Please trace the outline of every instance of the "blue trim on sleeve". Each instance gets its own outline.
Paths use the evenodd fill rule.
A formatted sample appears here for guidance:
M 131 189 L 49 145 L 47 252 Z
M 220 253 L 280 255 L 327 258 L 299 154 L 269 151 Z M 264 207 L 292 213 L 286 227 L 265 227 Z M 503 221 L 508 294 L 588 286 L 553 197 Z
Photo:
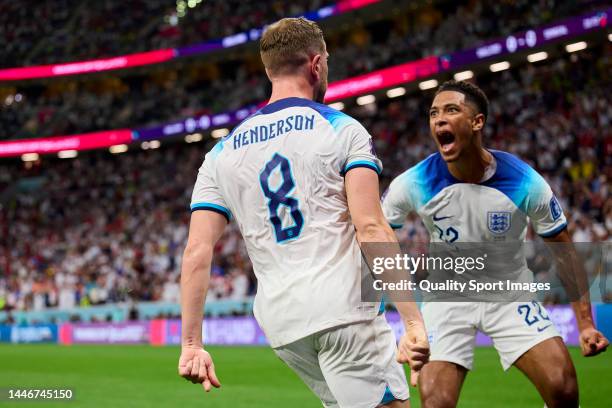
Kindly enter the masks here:
M 550 231 L 544 233 L 538 234 L 540 236 L 544 238 L 549 238 L 555 236 L 565 229 L 566 227 L 567 229 L 567 224 L 566 222 L 561 225 L 557 227 Z
M 401 229 L 403 226 L 403 224 L 399 224 L 389 223 L 390 227 L 395 230 L 397 229 Z
M 379 175 L 382 171 L 376 163 L 368 161 L 362 160 L 359 161 L 355 161 L 347 164 L 341 174 L 343 176 L 349 171 L 352 169 L 359 167 L 364 167 L 372 169 L 378 173 Z
M 211 211 L 216 212 L 222 215 L 226 218 L 228 222 L 231 220 L 231 212 L 226 208 L 222 206 L 213 203 L 204 202 L 200 203 L 196 203 L 191 205 L 191 211 L 203 210 L 207 210 Z

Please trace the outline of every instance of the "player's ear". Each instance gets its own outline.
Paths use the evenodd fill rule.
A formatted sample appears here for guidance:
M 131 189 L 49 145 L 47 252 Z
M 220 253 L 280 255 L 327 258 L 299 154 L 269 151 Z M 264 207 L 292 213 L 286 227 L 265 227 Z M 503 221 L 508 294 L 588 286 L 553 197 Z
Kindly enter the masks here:
M 481 131 L 484 127 L 485 122 L 485 118 L 484 114 L 481 113 L 477 113 L 472 120 L 472 127 L 473 131 Z
M 312 59 L 310 64 L 311 72 L 312 76 L 317 80 L 321 77 L 322 69 L 322 63 L 321 56 L 320 54 L 316 54 Z

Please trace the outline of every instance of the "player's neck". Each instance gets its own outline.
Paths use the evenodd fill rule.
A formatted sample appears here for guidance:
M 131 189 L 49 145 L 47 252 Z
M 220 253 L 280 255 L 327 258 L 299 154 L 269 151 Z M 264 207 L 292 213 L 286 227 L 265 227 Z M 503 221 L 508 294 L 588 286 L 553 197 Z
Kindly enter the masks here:
M 285 98 L 294 97 L 303 98 L 312 100 L 313 98 L 314 92 L 312 87 L 305 79 L 293 77 L 283 77 L 281 78 L 276 78 L 272 83 L 272 92 L 268 103 L 272 103 Z
M 480 146 L 472 146 L 474 147 L 465 151 L 458 160 L 448 163 L 448 168 L 453 177 L 463 182 L 470 183 L 479 183 L 483 178 L 486 170 L 493 160 L 493 156 L 487 150 Z

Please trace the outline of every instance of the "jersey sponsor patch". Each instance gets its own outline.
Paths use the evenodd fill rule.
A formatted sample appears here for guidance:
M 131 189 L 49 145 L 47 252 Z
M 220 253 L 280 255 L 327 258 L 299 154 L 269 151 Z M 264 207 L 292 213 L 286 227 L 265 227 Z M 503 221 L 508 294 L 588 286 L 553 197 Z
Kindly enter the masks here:
M 561 217 L 562 213 L 561 207 L 558 201 L 554 195 L 551 199 L 549 204 L 550 208 L 551 215 L 554 221 L 555 221 Z
M 501 234 L 506 232 L 510 229 L 511 225 L 511 212 L 505 211 L 498 212 L 487 212 L 487 223 L 488 229 L 492 232 L 496 234 Z

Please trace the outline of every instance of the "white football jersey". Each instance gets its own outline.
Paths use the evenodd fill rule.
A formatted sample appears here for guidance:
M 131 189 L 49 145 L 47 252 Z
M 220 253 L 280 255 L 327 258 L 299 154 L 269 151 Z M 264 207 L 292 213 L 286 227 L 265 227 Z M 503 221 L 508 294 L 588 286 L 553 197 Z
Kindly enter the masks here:
M 380 173 L 382 167 L 374 152 L 370 135 L 356 120 L 341 112 L 310 100 L 292 97 L 269 104 L 242 122 L 207 154 L 199 171 L 191 202 L 191 209 L 217 211 L 229 219 L 233 217 L 241 230 L 258 282 L 254 313 L 273 348 L 284 345 L 324 329 L 349 323 L 373 319 L 377 314 L 379 305 L 361 302 L 360 289 L 361 255 L 348 209 L 343 175 L 354 167 L 368 167 Z
M 482 248 L 498 248 L 501 253 L 506 248 L 518 248 L 509 244 L 525 241 L 527 225 L 530 221 L 536 233 L 544 237 L 554 236 L 566 227 L 566 219 L 559 203 L 548 184 L 540 174 L 518 158 L 506 152 L 491 150 L 495 167 L 490 176 L 480 183 L 464 183 L 454 178 L 449 171 L 446 163 L 438 152 L 433 154 L 394 179 L 383 197 L 383 211 L 392 228 L 401 228 L 408 213 L 415 212 L 419 215 L 430 235 L 430 243 L 483 243 Z M 522 252 L 504 254 L 504 275 L 509 278 L 530 280 L 525 258 Z

